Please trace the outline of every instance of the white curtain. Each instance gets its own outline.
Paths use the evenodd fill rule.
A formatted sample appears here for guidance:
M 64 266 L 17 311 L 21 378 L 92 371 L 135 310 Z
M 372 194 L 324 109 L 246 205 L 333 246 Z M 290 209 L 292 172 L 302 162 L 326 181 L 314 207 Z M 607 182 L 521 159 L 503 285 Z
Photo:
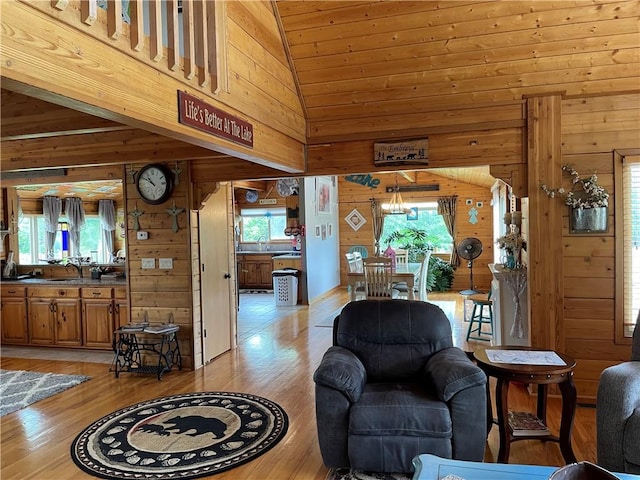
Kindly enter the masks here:
M 43 213 L 45 221 L 45 238 L 46 256 L 48 260 L 54 258 L 53 251 L 58 225 L 59 218 L 62 210 L 62 202 L 59 197 L 49 196 L 45 196 L 43 199 Z
M 116 217 L 115 208 L 113 200 L 104 199 L 99 201 L 98 212 L 101 223 L 104 249 L 106 253 L 106 257 L 105 261 L 109 263 L 113 261 L 114 253 L 114 232 L 116 228 Z
M 85 214 L 82 201 L 79 197 L 70 197 L 66 199 L 65 206 L 65 212 L 69 227 L 69 235 L 71 246 L 71 256 L 76 257 L 81 257 L 80 246 L 80 231 L 85 227 Z

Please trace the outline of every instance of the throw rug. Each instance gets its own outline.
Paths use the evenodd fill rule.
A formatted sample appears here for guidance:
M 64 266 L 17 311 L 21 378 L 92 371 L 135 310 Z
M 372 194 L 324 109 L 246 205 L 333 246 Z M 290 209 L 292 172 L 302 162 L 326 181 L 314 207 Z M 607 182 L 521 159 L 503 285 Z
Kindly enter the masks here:
M 207 476 L 228 470 L 249 461 L 266 452 L 283 438 L 288 428 L 288 417 L 282 408 L 270 400 L 255 395 L 229 392 L 197 392 L 158 398 L 120 409 L 100 419 L 81 432 L 71 444 L 71 455 L 75 463 L 84 471 L 97 477 L 111 479 L 170 479 L 174 478 L 189 479 Z
M 395 473 L 384 473 L 366 472 L 357 470 L 343 469 L 331 469 L 326 479 L 327 480 L 411 480 L 413 474 Z
M 91 377 L 80 375 L 71 375 L 25 371 L 0 370 L 0 417 L 26 407 L 31 404 L 61 392 L 81 383 L 89 379 Z

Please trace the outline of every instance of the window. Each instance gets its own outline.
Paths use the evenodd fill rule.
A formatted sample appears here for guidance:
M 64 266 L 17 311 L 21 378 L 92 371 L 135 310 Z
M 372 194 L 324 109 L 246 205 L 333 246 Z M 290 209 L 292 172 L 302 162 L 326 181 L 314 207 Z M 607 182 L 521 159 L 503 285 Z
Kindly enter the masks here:
M 616 342 L 631 337 L 640 311 L 640 207 L 640 156 L 629 156 L 621 157 L 616 153 L 615 185 L 616 251 Z
M 241 209 L 242 225 L 242 233 L 241 238 L 242 242 L 252 242 L 282 240 L 288 240 L 288 238 L 284 233 L 286 226 L 286 217 L 285 208 L 258 208 L 254 209 Z
M 45 232 L 45 223 L 43 215 L 24 215 L 20 218 L 18 239 L 19 245 L 19 264 L 36 264 L 46 259 Z M 104 250 L 101 223 L 98 215 L 86 215 L 85 220 L 85 226 L 80 235 L 80 255 L 86 257 L 91 256 L 91 252 L 96 251 L 100 262 L 106 263 L 109 257 Z M 54 258 L 59 259 L 63 258 L 62 243 L 62 234 L 57 232 L 54 247 Z M 66 222 L 65 216 L 60 216 L 59 227 Z
M 413 229 L 424 230 L 426 233 L 426 241 L 427 245 L 433 246 L 434 252 L 439 253 L 450 253 L 452 249 L 452 239 L 448 232 L 443 219 L 437 212 L 437 202 L 424 202 L 426 203 L 412 204 L 411 206 L 418 209 L 418 215 L 416 220 L 409 220 L 410 216 L 402 214 L 398 215 L 386 215 L 381 238 L 381 245 L 382 249 L 386 248 L 388 237 L 395 232 L 401 232 L 406 229 Z M 394 248 L 403 247 L 402 242 L 392 241 L 390 245 Z

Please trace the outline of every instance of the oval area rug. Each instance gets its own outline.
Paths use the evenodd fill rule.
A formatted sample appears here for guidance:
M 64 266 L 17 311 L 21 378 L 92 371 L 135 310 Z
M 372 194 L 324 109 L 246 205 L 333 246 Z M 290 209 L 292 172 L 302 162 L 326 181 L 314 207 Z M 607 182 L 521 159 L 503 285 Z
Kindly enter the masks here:
M 235 467 L 253 459 L 270 449 L 284 437 L 288 427 L 288 417 L 282 408 L 270 400 L 251 394 L 227 392 L 197 392 L 158 398 L 120 409 L 100 419 L 81 432 L 71 444 L 71 457 L 82 470 L 97 477 L 111 479 L 163 479 L 176 478 L 189 479 L 212 475 Z

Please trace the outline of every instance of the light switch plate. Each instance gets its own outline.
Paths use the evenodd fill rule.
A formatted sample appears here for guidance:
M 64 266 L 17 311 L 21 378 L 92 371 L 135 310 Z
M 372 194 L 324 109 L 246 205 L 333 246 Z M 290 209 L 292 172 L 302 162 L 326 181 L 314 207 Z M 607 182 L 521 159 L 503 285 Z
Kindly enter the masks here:
M 139 240 L 148 240 L 149 236 L 148 232 L 146 231 L 137 231 L 136 236 L 138 241 Z
M 162 269 L 172 269 L 173 267 L 173 259 L 171 258 L 160 258 L 159 261 L 159 268 Z
M 155 269 L 155 258 L 142 258 L 141 261 L 141 268 L 144 269 Z

